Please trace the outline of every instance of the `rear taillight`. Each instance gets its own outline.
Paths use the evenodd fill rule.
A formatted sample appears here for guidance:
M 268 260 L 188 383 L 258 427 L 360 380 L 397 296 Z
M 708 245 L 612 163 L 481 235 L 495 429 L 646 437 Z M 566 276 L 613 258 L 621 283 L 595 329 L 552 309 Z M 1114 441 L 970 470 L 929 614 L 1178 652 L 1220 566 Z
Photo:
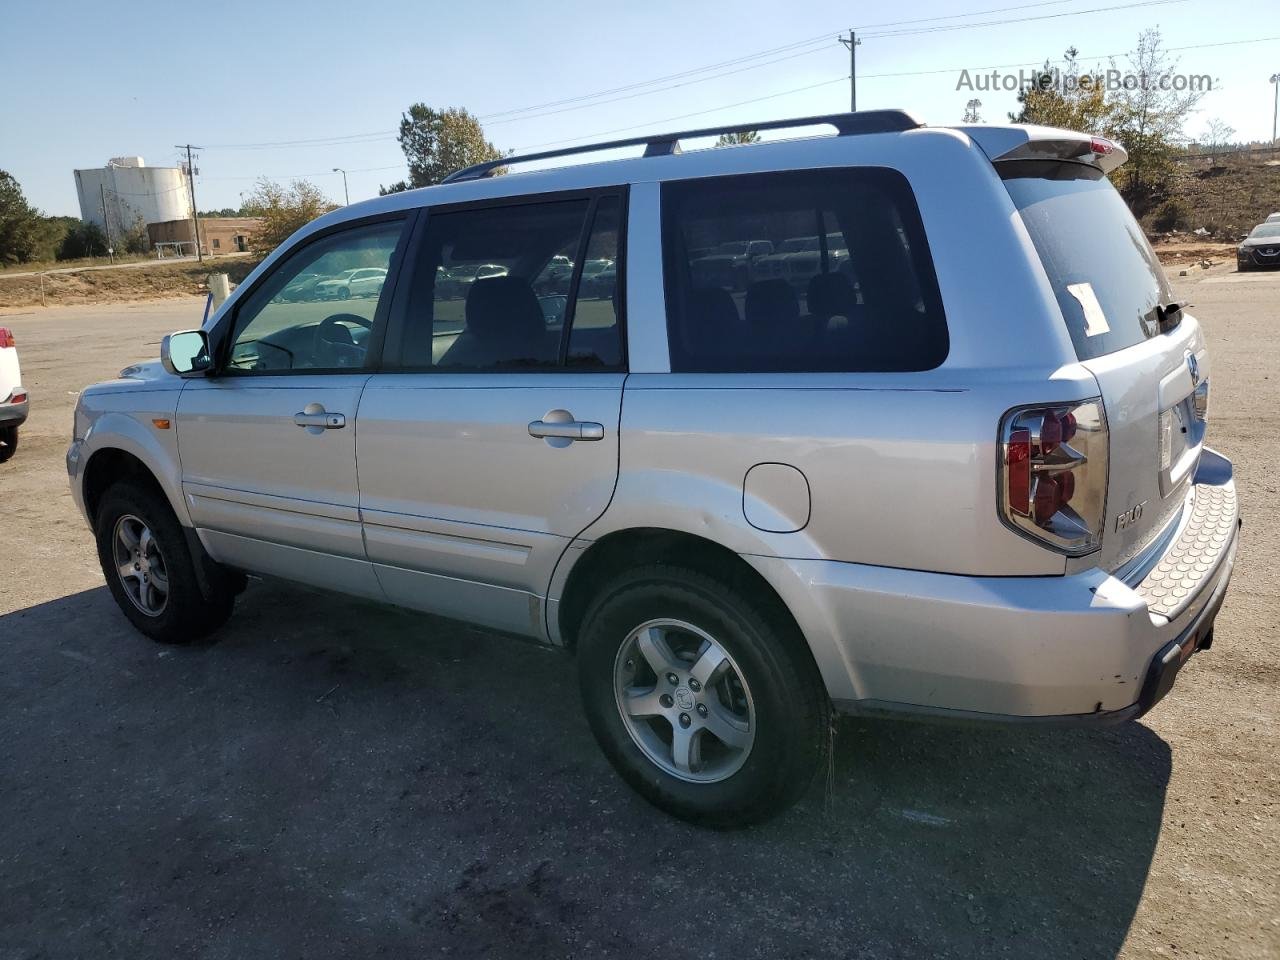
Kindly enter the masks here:
M 1002 520 L 1013 529 L 1067 555 L 1079 556 L 1100 548 L 1105 508 L 1108 446 L 1107 426 L 1101 401 L 1096 399 L 1074 404 L 1039 405 L 1014 409 L 1003 417 L 1000 428 L 1001 448 L 998 493 Z
M 16 347 L 16 342 L 12 333 L 8 328 L 0 327 L 0 348 L 11 348 Z
M 7 399 L 9 403 L 17 404 L 26 402 L 28 396 L 26 392 L 20 391 L 16 391 Z

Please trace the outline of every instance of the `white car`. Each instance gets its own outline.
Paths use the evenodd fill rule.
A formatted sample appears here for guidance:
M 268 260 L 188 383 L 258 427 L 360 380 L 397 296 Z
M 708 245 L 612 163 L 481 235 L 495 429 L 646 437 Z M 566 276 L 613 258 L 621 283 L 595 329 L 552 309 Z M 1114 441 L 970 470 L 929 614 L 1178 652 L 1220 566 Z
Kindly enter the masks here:
M 1109 724 L 1140 716 L 1167 694 L 1187 659 L 1209 646 L 1236 556 L 1238 511 L 1232 464 L 1206 446 L 1211 361 L 1199 322 L 1176 302 L 1159 263 L 1108 176 L 1127 156 L 1119 145 L 1087 134 L 1022 125 L 927 127 L 900 110 L 792 120 L 835 127 L 839 134 L 681 153 L 678 141 L 735 129 L 643 138 L 562 153 L 644 145 L 645 157 L 488 177 L 539 157 L 501 157 L 427 187 L 344 207 L 307 225 L 256 268 L 203 328 L 167 337 L 157 362 L 81 392 L 67 461 L 72 490 L 93 531 L 106 580 L 121 611 L 147 637 L 185 643 L 223 625 L 248 574 L 276 576 L 531 638 L 573 654 L 587 722 L 616 771 L 647 799 L 677 816 L 722 827 L 760 821 L 798 798 L 824 763 L 833 711 L 1031 723 Z M 391 278 L 367 320 L 336 306 L 329 317 L 272 300 L 300 271 L 354 253 L 388 266 Z M 548 262 L 568 250 L 577 262 L 612 258 L 618 287 L 608 298 L 589 297 L 576 270 L 552 324 L 533 287 Z M 799 277 L 753 279 L 748 264 L 812 227 L 823 238 Z M 438 268 L 461 260 L 505 266 L 505 273 L 471 281 L 460 304 Z M 520 717 L 495 700 L 490 716 L 521 737 Z
M 5 327 L 0 327 L 0 463 L 9 460 L 17 451 L 19 427 L 27 420 L 29 404 L 28 395 L 22 384 L 15 339 L 11 331 Z
M 344 300 L 355 297 L 375 297 L 380 293 L 388 271 L 383 268 L 358 268 L 346 270 L 334 277 L 315 283 L 315 294 L 320 299 L 335 299 Z

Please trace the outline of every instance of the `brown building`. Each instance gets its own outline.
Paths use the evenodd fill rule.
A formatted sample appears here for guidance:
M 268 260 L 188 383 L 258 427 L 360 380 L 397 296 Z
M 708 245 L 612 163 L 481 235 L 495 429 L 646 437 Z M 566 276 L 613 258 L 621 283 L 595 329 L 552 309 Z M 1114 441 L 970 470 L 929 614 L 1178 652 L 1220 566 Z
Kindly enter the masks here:
M 245 217 L 241 218 L 200 218 L 201 251 L 206 254 L 215 254 L 247 251 L 249 238 L 261 225 L 261 218 Z M 181 219 L 148 224 L 147 229 L 150 242 L 154 246 L 160 243 L 179 243 L 190 244 L 193 236 L 191 219 Z

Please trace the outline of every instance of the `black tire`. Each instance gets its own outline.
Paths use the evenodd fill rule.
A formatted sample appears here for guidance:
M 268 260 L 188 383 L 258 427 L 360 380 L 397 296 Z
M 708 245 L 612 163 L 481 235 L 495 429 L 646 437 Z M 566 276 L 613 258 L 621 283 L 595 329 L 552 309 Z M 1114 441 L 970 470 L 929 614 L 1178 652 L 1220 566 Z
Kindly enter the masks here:
M 743 591 L 695 570 L 654 564 L 624 574 L 604 589 L 586 613 L 578 642 L 579 682 L 586 715 L 599 745 L 622 778 L 655 806 L 683 820 L 716 828 L 739 828 L 764 821 L 790 806 L 806 791 L 829 748 L 830 702 L 808 648 L 785 613 Z M 725 779 L 695 784 L 666 771 L 642 750 L 624 722 L 615 694 L 615 672 L 620 650 L 639 625 L 664 618 L 682 621 L 714 637 L 740 673 L 754 707 L 754 738 L 740 767 Z
M 1251 269 L 1250 265 L 1237 261 L 1237 272 L 1247 272 Z
M 0 428 L 0 463 L 6 462 L 13 457 L 17 450 L 19 436 L 18 427 L 14 426 Z
M 344 286 L 339 288 L 337 294 L 339 300 L 346 300 L 350 298 L 351 292 L 349 288 Z
M 211 578 L 209 597 L 202 592 L 191 551 L 181 526 L 167 501 L 157 492 L 126 483 L 119 483 L 106 490 L 99 507 L 95 531 L 100 563 L 110 591 L 121 610 L 137 630 L 159 643 L 186 644 L 203 639 L 223 625 L 232 613 L 235 595 L 232 577 Z M 131 597 L 118 570 L 114 555 L 117 524 L 125 516 L 137 517 L 150 530 L 163 561 L 168 581 L 168 594 L 162 610 L 156 616 L 144 613 Z

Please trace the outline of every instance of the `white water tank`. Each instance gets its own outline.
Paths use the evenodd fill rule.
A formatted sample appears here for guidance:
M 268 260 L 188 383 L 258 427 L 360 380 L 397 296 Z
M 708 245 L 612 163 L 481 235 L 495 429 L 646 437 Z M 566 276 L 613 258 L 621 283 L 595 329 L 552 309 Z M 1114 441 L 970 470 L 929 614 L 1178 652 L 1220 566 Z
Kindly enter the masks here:
M 146 167 L 141 157 L 114 158 L 106 167 L 74 171 L 82 219 L 104 228 L 109 224 L 113 239 L 134 227 L 140 221 L 142 225 L 190 218 L 192 214 L 185 171 L 178 167 Z

